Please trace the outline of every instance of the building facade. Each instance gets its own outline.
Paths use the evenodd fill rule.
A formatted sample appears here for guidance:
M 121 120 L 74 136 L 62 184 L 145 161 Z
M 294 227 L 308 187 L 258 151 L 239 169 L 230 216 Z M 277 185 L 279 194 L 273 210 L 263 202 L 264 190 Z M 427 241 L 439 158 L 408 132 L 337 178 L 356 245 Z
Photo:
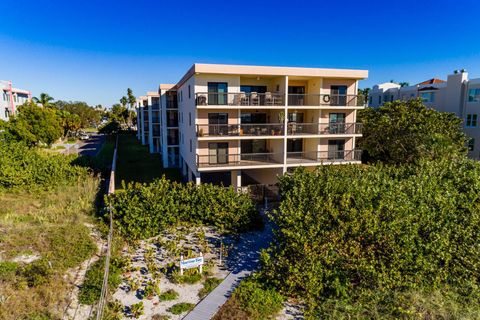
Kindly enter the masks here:
M 178 106 L 175 85 L 171 84 L 160 84 L 158 92 L 148 92 L 146 96 L 142 96 L 137 99 L 137 138 L 141 141 L 143 145 L 148 145 L 150 153 L 159 153 L 161 156 L 163 168 L 171 168 L 179 167 L 179 139 L 178 116 Z
M 194 64 L 176 85 L 160 85 L 158 94 L 160 103 L 160 149 L 164 167 L 179 166 L 186 180 L 202 183 L 211 183 L 237 187 L 255 184 L 273 184 L 277 182 L 277 177 L 301 165 L 310 168 L 325 164 L 361 163 L 361 151 L 356 148 L 356 139 L 361 137 L 361 124 L 356 123 L 356 112 L 366 106 L 366 100 L 357 94 L 359 81 L 368 77 L 368 70 L 358 70 L 305 68 Z M 138 138 L 145 144 L 150 144 L 153 131 L 150 94 L 139 99 L 137 104 Z M 150 145 L 150 152 L 158 152 L 154 142 L 154 148 Z
M 435 79 L 431 79 L 412 86 L 401 87 L 398 83 L 385 83 L 374 86 L 369 94 L 369 106 L 376 108 L 387 102 L 398 100 L 405 100 L 421 98 L 426 106 L 439 111 L 455 113 L 459 118 L 463 119 L 463 123 L 464 131 L 470 139 L 468 144 L 469 156 L 474 159 L 480 159 L 480 126 L 479 122 L 480 106 L 480 78 L 474 79 L 468 79 L 468 73 L 464 70 L 457 70 L 452 74 L 448 75 L 447 80 Z
M 30 91 L 16 88 L 12 87 L 12 81 L 0 80 L 0 88 L 1 92 L 0 101 L 0 119 L 5 121 L 9 119 L 9 116 L 16 114 L 17 108 L 26 102 L 31 100 L 31 95 Z

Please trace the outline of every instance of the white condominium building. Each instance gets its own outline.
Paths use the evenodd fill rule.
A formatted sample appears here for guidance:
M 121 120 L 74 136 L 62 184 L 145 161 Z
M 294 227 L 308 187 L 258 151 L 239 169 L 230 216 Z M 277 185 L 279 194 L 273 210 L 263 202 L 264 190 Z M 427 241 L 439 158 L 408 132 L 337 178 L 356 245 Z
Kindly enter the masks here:
M 159 91 L 161 117 L 159 123 L 160 139 L 158 145 L 152 132 L 154 117 L 154 104 L 150 104 L 150 95 L 139 100 L 138 117 L 138 135 L 142 142 L 150 144 L 150 151 L 162 153 L 164 167 L 172 165 L 180 167 L 185 178 L 198 184 L 205 182 L 240 187 L 252 184 L 275 184 L 278 176 L 298 166 L 312 168 L 324 164 L 360 163 L 361 151 L 356 148 L 356 139 L 361 137 L 361 125 L 356 122 L 356 111 L 365 107 L 365 99 L 357 94 L 359 81 L 368 77 L 368 71 L 362 70 L 228 65 L 204 64 L 194 64 L 176 85 L 161 85 Z

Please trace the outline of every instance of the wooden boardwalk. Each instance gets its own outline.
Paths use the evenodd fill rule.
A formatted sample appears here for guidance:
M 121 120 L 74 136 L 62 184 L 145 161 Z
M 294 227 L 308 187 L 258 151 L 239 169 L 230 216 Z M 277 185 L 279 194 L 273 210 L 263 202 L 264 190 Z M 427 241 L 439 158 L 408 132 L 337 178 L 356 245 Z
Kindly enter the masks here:
M 248 276 L 258 267 L 260 254 L 261 249 L 266 248 L 272 238 L 271 225 L 266 225 L 264 231 L 246 234 L 242 238 L 229 255 L 232 258 L 227 261 L 226 267 L 231 271 L 228 275 L 213 291 L 197 304 L 195 308 L 182 319 L 186 320 L 207 320 L 212 318 L 227 300 L 235 288 L 237 287 L 241 280 Z

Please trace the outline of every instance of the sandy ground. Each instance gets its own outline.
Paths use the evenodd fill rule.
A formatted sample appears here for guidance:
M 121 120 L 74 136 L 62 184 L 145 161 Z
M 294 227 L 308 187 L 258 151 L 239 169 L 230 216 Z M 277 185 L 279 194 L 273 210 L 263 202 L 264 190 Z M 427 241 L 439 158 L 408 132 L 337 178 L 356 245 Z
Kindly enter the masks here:
M 196 304 L 201 300 L 198 294 L 203 287 L 205 276 L 222 279 L 227 276 L 228 271 L 218 266 L 220 257 L 221 239 L 218 233 L 213 228 L 203 227 L 181 227 L 157 237 L 139 242 L 134 246 L 124 249 L 123 255 L 131 261 L 130 272 L 124 273 L 122 282 L 113 295 L 113 299 L 119 301 L 124 307 L 124 319 L 130 317 L 130 305 L 143 302 L 144 314 L 137 319 L 151 319 L 153 315 L 168 315 L 172 319 L 180 319 L 186 314 L 174 315 L 167 311 L 173 305 L 182 302 Z M 194 284 L 179 284 L 172 281 L 170 273 L 161 268 L 171 268 L 174 263 L 178 270 L 180 252 L 186 255 L 189 251 L 191 256 L 198 256 L 201 250 L 206 265 L 203 280 Z M 178 299 L 160 302 L 157 294 L 150 298 L 144 297 L 144 290 L 147 283 L 156 280 L 161 293 L 171 289 L 178 293 Z M 133 291 L 131 287 L 132 281 L 136 281 L 139 288 Z M 221 240 L 229 243 L 230 239 Z M 153 268 L 157 270 L 148 270 Z

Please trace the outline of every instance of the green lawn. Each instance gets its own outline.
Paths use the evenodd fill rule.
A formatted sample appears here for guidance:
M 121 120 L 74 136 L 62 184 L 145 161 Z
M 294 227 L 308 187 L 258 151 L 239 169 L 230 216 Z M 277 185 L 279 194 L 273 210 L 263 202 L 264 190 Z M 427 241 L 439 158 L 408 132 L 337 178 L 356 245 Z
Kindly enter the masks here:
M 161 158 L 159 154 L 150 154 L 147 146 L 142 146 L 140 140 L 139 142 L 134 134 L 121 134 L 119 137 L 119 142 L 117 154 L 116 187 L 118 189 L 122 188 L 122 180 L 126 182 L 140 182 L 145 183 L 153 181 L 155 178 L 159 178 L 163 175 L 172 180 L 181 181 L 181 175 L 179 169 L 163 168 Z

